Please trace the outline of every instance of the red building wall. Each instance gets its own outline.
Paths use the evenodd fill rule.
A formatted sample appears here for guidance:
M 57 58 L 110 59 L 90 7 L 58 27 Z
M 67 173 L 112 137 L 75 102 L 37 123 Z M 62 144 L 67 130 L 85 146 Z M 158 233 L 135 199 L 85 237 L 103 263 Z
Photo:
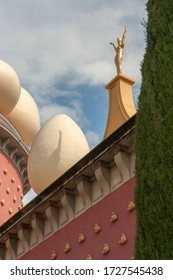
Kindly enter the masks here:
M 10 159 L 0 150 L 0 225 L 2 224 L 18 211 L 21 209 L 22 205 L 22 196 L 23 198 L 22 189 L 22 180 L 20 175 L 17 169 Z
M 52 251 L 55 251 L 57 255 L 57 259 L 63 260 L 66 259 L 70 260 L 83 259 L 87 259 L 88 254 L 94 259 L 131 259 L 133 256 L 135 233 L 136 232 L 135 225 L 135 210 L 129 211 L 127 209 L 129 201 L 134 201 L 134 196 L 135 178 L 133 178 L 99 202 L 87 211 L 78 217 L 70 223 L 40 244 L 25 255 L 20 259 L 51 259 Z M 128 241 L 124 244 L 120 244 L 119 241 L 123 232 L 126 236 Z M 112 212 L 116 213 L 118 217 L 117 221 L 113 222 L 110 222 Z M 101 230 L 98 234 L 94 232 L 94 227 L 96 223 L 100 225 Z M 108 244 L 109 248 L 109 252 L 106 254 L 102 253 L 104 244 Z M 79 243 L 78 238 L 81 233 L 85 235 L 85 240 L 81 243 Z M 71 248 L 68 252 L 64 252 L 65 244 L 69 243 Z

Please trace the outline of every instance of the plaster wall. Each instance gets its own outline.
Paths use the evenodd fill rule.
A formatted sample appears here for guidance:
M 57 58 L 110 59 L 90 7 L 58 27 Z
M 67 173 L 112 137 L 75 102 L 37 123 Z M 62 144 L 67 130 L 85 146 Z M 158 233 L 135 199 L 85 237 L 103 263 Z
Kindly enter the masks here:
M 22 196 L 23 198 L 22 189 L 22 180 L 20 175 L 16 167 L 8 157 L 0 150 L 0 225 L 1 225 L 5 222 L 18 211 L 22 208 Z
M 34 259 L 32 260 L 41 259 L 51 259 L 52 252 L 55 251 L 57 255 L 57 259 L 63 260 L 67 259 L 72 260 L 81 259 L 85 259 L 89 256 L 93 259 L 131 259 L 133 256 L 135 233 L 135 210 L 129 211 L 127 210 L 129 202 L 134 200 L 134 195 L 135 179 L 134 177 L 120 187 L 108 195 L 103 199 L 65 226 L 21 257 L 20 259 Z M 120 244 L 121 234 L 123 233 L 127 236 L 127 242 L 124 244 Z M 117 221 L 113 222 L 110 221 L 112 212 L 116 213 L 118 217 Z M 106 255 L 103 252 L 104 243 L 109 246 L 109 251 Z M 85 236 L 85 240 L 81 244 L 78 239 L 81 233 Z M 95 224 L 99 225 L 101 229 L 100 232 L 96 233 L 94 231 Z M 71 249 L 67 252 L 64 251 L 66 243 L 69 243 Z

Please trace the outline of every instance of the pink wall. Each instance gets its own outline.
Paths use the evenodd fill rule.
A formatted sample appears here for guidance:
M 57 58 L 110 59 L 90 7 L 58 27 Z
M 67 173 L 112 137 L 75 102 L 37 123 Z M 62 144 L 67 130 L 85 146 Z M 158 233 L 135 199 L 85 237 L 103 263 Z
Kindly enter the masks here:
M 78 217 L 66 226 L 47 239 L 39 245 L 26 254 L 20 259 L 50 259 L 53 250 L 55 250 L 57 254 L 57 259 L 63 260 L 66 259 L 72 260 L 79 259 L 86 259 L 89 253 L 93 259 L 131 259 L 133 256 L 135 229 L 135 210 L 128 212 L 127 207 L 130 200 L 134 200 L 134 196 L 135 178 L 133 178 L 115 191 L 113 192 L 104 199 L 95 205 L 83 214 Z M 119 242 L 122 233 L 125 233 L 127 237 L 127 241 L 123 246 Z M 109 253 L 105 255 L 101 252 L 105 243 L 109 245 L 110 249 Z M 118 215 L 118 220 L 113 223 L 110 222 L 110 218 L 113 211 Z M 65 242 L 69 242 L 71 246 L 71 250 L 65 254 L 64 250 Z M 102 228 L 98 234 L 94 233 L 94 226 L 97 222 Z M 84 234 L 86 238 L 82 244 L 77 241 L 80 233 Z
M 7 156 L 0 150 L 0 225 L 1 225 L 13 215 L 21 208 L 22 202 L 22 181 L 19 173 L 16 167 L 15 166 Z

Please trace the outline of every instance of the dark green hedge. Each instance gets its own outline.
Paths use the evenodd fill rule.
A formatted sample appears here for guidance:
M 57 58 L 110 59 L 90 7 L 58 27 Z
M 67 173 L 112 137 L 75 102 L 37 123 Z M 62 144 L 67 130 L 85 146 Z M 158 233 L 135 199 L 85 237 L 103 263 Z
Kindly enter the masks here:
M 148 21 L 145 25 L 146 39 L 146 48 L 144 58 L 141 69 L 142 75 L 142 80 L 141 91 L 139 99 L 139 107 L 136 120 L 136 141 L 135 145 L 136 151 L 136 173 L 137 183 L 135 195 L 137 215 L 137 233 L 135 245 L 135 259 L 173 259 L 173 0 L 149 0 L 146 6 L 148 14 Z

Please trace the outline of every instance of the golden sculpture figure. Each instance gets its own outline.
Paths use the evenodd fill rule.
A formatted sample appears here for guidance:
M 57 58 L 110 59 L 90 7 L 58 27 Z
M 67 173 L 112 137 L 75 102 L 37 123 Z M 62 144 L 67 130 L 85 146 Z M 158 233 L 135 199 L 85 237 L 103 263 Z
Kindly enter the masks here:
M 125 25 L 125 29 L 123 34 L 122 37 L 117 38 L 118 47 L 117 45 L 117 48 L 115 44 L 111 42 L 110 44 L 113 45 L 114 48 L 116 52 L 115 61 L 114 59 L 117 70 L 117 74 L 122 73 L 122 62 L 123 58 L 124 46 L 124 40 L 126 36 L 127 28 Z

